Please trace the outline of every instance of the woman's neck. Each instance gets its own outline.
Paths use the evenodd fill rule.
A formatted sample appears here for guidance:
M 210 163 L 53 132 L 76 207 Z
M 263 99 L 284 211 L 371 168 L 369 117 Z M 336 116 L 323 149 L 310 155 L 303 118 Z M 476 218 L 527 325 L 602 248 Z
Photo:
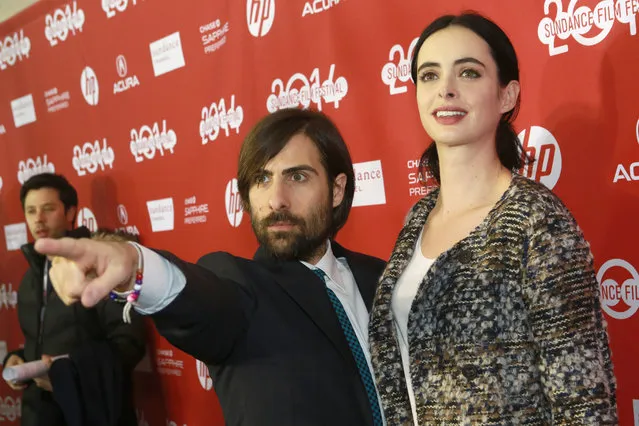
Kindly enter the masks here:
M 502 165 L 495 151 L 494 144 L 450 146 L 445 146 L 438 150 L 440 179 L 440 194 L 437 202 L 440 213 L 444 215 L 454 214 L 488 206 L 494 205 L 509 186 L 512 175 L 510 171 Z

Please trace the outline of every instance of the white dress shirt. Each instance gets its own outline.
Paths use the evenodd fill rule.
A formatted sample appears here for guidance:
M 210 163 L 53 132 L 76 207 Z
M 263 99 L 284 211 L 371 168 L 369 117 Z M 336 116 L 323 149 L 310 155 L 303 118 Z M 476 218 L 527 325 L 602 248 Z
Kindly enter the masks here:
M 417 419 L 416 405 L 410 372 L 410 360 L 407 328 L 408 324 L 408 319 L 412 304 L 421 283 L 435 260 L 424 257 L 421 251 L 421 244 L 422 236 L 421 232 L 417 241 L 413 256 L 396 284 L 392 297 L 392 308 L 400 349 L 405 378 L 415 426 L 419 426 Z
M 327 251 L 315 266 L 303 261 L 300 262 L 311 269 L 320 268 L 329 278 L 326 284 L 336 295 L 342 304 L 354 330 L 365 355 L 371 375 L 375 377 L 373 373 L 368 341 L 368 329 L 369 315 L 352 273 L 345 258 L 335 258 L 329 241 Z M 159 254 L 138 244 L 142 252 L 144 264 L 144 282 L 135 308 L 140 314 L 148 315 L 160 311 L 171 303 L 183 289 L 187 281 L 181 270 Z M 381 410 L 382 405 L 378 394 L 378 402 Z

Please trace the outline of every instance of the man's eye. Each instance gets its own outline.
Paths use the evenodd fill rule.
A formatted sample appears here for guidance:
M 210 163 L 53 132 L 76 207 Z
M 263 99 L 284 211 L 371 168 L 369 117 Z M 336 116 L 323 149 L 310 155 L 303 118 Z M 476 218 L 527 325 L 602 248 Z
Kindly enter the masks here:
M 292 180 L 298 182 L 302 182 L 306 180 L 307 178 L 304 174 L 300 173 L 294 173 L 291 177 Z
M 259 185 L 267 183 L 269 179 L 267 175 L 259 175 L 255 177 L 254 182 L 255 184 Z

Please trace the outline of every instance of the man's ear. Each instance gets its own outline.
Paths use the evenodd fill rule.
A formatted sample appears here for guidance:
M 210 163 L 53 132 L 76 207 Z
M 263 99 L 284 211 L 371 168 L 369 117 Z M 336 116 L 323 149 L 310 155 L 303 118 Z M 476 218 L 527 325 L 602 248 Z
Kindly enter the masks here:
M 340 173 L 334 180 L 333 185 L 333 208 L 334 208 L 340 205 L 344 198 L 345 190 L 347 182 L 347 177 L 344 173 Z

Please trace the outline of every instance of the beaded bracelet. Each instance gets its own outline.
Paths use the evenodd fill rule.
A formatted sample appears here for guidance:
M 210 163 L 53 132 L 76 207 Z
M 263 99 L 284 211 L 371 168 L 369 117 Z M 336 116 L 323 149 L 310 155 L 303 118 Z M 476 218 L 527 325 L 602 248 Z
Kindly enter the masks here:
M 130 242 L 126 242 L 134 246 L 138 253 L 138 265 L 135 277 L 135 283 L 132 290 L 124 292 L 118 292 L 114 290 L 110 292 L 110 299 L 117 302 L 127 303 L 126 304 L 123 310 L 123 321 L 126 323 L 131 323 L 131 316 L 130 312 L 134 305 L 136 305 L 141 291 L 143 280 L 143 274 L 144 268 L 143 255 L 141 250 L 137 244 Z

